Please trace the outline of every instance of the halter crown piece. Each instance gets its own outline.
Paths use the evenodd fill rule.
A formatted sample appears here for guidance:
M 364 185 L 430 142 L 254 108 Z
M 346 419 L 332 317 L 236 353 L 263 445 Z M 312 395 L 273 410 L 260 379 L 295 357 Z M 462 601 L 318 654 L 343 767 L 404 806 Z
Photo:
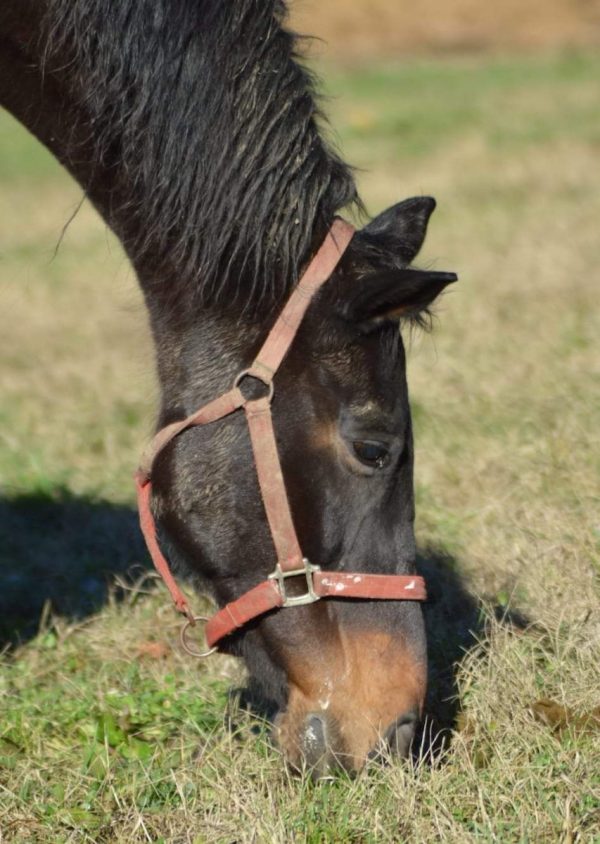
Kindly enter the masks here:
M 318 565 L 313 565 L 303 556 L 293 523 L 277 448 L 271 413 L 274 390 L 273 379 L 291 344 L 313 297 L 333 272 L 354 234 L 354 228 L 342 219 L 336 218 L 322 244 L 293 291 L 251 366 L 238 375 L 231 389 L 182 420 L 171 423 L 158 432 L 145 450 L 135 477 L 141 529 L 154 564 L 169 590 L 177 610 L 188 618 L 182 632 L 182 641 L 187 651 L 199 657 L 213 652 L 220 641 L 255 618 L 275 609 L 309 604 L 324 598 L 340 598 L 423 601 L 427 599 L 424 578 L 414 575 L 381 575 L 365 573 L 322 571 Z M 275 551 L 276 564 L 272 573 L 263 581 L 220 609 L 209 619 L 193 615 L 186 599 L 177 585 L 158 543 L 155 523 L 150 506 L 152 486 L 151 478 L 154 461 L 167 444 L 189 427 L 213 423 L 242 408 L 246 416 L 261 493 Z M 192 650 L 184 639 L 187 628 L 201 619 L 206 621 L 205 634 L 209 650 L 204 655 Z M 240 382 L 247 377 L 258 379 L 269 388 L 268 395 L 257 399 L 246 399 L 240 389 Z M 288 595 L 286 589 L 287 578 L 305 578 L 306 591 L 301 594 Z

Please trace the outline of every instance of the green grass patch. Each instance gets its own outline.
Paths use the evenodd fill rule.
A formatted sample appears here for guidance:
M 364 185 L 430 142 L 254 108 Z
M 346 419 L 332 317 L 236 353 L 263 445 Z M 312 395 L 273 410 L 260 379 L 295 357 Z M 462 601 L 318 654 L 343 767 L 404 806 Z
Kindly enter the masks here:
M 47 149 L 31 136 L 25 133 L 19 123 L 4 110 L 0 115 L 0 148 L 2 152 L 0 159 L 0 183 L 5 184 L 14 184 L 29 182 L 33 179 L 44 180 L 62 178 L 62 168 Z
M 372 167 L 375 160 L 381 166 L 391 159 L 423 157 L 442 152 L 465 136 L 474 135 L 491 148 L 514 154 L 526 147 L 561 139 L 600 143 L 600 125 L 597 108 L 600 59 L 592 53 L 567 53 L 542 57 L 498 58 L 482 62 L 476 58 L 451 61 L 417 60 L 396 65 L 359 69 L 340 74 L 333 71 L 328 77 L 327 92 L 331 97 L 332 122 L 346 152 L 360 166 Z

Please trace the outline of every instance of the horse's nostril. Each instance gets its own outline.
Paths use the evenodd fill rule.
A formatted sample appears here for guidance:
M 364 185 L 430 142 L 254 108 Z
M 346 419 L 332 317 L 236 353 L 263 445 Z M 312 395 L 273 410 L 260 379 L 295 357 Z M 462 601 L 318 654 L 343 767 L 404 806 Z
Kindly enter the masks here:
M 312 769 L 319 770 L 325 765 L 327 768 L 327 759 L 326 761 L 328 742 L 327 727 L 325 719 L 321 715 L 311 714 L 305 720 L 302 738 L 302 751 L 305 762 Z
M 301 748 L 303 764 L 308 768 L 313 779 L 317 779 L 331 774 L 340 764 L 334 748 L 336 744 L 336 727 L 325 715 L 311 713 L 305 718 L 301 737 Z
M 407 712 L 395 721 L 386 733 L 385 740 L 392 754 L 399 756 L 403 758 L 408 756 L 415 733 L 419 718 L 418 710 L 415 708 Z

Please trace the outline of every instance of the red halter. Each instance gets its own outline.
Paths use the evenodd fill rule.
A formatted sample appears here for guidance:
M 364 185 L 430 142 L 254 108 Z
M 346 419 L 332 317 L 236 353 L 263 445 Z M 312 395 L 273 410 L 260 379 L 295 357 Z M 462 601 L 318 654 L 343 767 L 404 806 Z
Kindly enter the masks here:
M 424 578 L 414 575 L 379 575 L 364 573 L 322 571 L 303 556 L 292 520 L 277 449 L 270 408 L 274 392 L 273 379 L 293 340 L 312 298 L 333 272 L 354 234 L 353 226 L 340 219 L 336 219 L 320 248 L 292 293 L 250 368 L 239 374 L 230 390 L 182 420 L 168 425 L 158 432 L 145 451 L 135 477 L 141 528 L 154 564 L 167 586 L 178 610 L 187 616 L 188 621 L 182 633 L 197 620 L 176 583 L 158 544 L 154 519 L 150 508 L 152 467 L 157 456 L 170 441 L 191 426 L 209 424 L 243 407 L 246 415 L 261 494 L 276 554 L 277 565 L 268 578 L 219 610 L 207 621 L 205 629 L 206 640 L 211 650 L 222 639 L 251 620 L 277 608 L 310 604 L 324 597 L 422 601 L 427 599 Z M 245 376 L 256 378 L 269 387 L 269 395 L 258 399 L 245 399 L 238 386 Z M 286 578 L 305 576 L 307 589 L 303 594 L 290 596 L 286 591 Z

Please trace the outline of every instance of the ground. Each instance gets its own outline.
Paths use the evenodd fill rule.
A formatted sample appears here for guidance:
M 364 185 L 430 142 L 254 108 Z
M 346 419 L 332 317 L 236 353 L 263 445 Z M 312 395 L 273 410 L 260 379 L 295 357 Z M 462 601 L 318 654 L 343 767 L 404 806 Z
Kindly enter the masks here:
M 335 55 L 338 61 L 351 62 L 385 56 L 391 59 L 418 53 L 444 54 L 449 51 L 547 50 L 600 45 L 600 0 L 505 0 L 501 3 L 483 3 L 479 0 L 421 0 L 417 3 L 404 0 L 291 0 L 292 22 L 297 31 L 315 36 L 321 43 L 314 44 L 316 51 L 329 55 Z
M 156 395 L 144 312 L 128 262 L 90 208 L 85 203 L 54 253 L 61 230 L 80 200 L 80 192 L 45 153 L 5 115 L 0 121 L 0 637 L 22 644 L 5 652 L 0 671 L 0 842 L 59 842 L 549 842 L 600 841 L 600 740 L 598 706 L 600 666 L 600 447 L 600 311 L 598 304 L 600 185 L 599 57 L 583 50 L 526 57 L 448 57 L 323 70 L 330 101 L 325 104 L 345 157 L 355 165 L 361 190 L 371 213 L 410 194 L 432 193 L 440 202 L 420 264 L 458 272 L 461 280 L 439 303 L 433 334 L 406 334 L 416 437 L 417 536 L 434 603 L 427 609 L 432 665 L 429 730 L 453 727 L 445 753 L 430 759 L 426 734 L 415 764 L 374 765 L 357 777 L 316 783 L 289 775 L 258 724 L 239 709 L 234 691 L 244 678 L 233 659 L 192 662 L 177 645 L 177 622 L 164 591 L 151 579 L 136 528 L 130 472 L 151 431 Z

